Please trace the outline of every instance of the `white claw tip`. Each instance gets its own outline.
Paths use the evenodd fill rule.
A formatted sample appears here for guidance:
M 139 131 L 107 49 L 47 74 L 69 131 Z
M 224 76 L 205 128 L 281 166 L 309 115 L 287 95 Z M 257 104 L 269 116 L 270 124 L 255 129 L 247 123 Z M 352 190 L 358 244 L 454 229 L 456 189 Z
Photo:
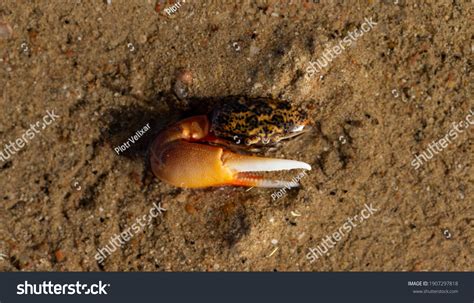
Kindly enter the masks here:
M 271 171 L 276 171 L 298 169 L 311 170 L 311 166 L 304 162 L 293 160 L 267 158 L 250 157 L 246 158 L 234 159 L 229 161 L 224 165 L 238 172 L 248 172 Z

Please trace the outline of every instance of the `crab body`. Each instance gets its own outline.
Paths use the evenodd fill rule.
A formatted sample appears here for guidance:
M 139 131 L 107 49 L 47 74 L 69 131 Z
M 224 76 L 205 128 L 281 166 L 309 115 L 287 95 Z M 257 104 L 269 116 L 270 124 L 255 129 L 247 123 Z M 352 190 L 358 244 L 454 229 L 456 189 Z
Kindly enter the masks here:
M 248 146 L 273 145 L 283 140 L 291 137 L 300 134 L 304 128 L 308 123 L 307 113 L 301 109 L 297 109 L 288 102 L 266 98 L 260 98 L 250 99 L 243 97 L 237 97 L 231 96 L 214 108 L 211 114 L 211 125 L 210 132 L 216 136 L 235 144 L 243 144 Z

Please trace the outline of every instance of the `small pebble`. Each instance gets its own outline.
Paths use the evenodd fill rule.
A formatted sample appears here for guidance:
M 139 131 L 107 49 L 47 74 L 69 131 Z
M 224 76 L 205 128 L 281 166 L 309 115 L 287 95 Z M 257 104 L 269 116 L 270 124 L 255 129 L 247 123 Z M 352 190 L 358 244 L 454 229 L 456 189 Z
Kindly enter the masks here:
M 256 46 L 253 43 L 250 47 L 250 51 L 249 52 L 250 56 L 254 56 L 259 53 L 260 49 Z
M 61 250 L 57 250 L 55 253 L 55 257 L 57 262 L 61 262 L 63 261 L 65 257 L 62 251 Z
M 173 89 L 177 97 L 182 100 L 183 99 L 185 99 L 188 95 L 188 91 L 186 87 L 180 80 L 176 81 L 173 87 Z
M 147 36 L 145 35 L 140 35 L 138 39 L 138 42 L 141 44 L 143 44 L 147 42 Z
M 271 244 L 276 245 L 278 244 L 278 240 L 276 239 L 272 239 L 271 242 Z
M 11 27 L 8 23 L 2 22 L 0 20 L 0 38 L 3 39 L 9 39 L 12 35 L 13 31 Z
M 177 74 L 177 78 L 176 76 L 177 81 L 181 81 L 183 84 L 187 85 L 191 85 L 193 81 L 193 77 L 191 72 L 188 70 L 184 69 L 180 69 Z

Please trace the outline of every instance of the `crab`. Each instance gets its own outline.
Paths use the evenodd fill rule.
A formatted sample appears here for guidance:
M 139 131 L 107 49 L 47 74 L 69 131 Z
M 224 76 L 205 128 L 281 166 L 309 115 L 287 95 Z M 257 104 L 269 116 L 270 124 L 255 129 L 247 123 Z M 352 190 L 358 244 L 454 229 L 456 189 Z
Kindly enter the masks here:
M 231 96 L 218 105 L 207 115 L 193 116 L 180 121 L 164 129 L 156 138 L 151 145 L 150 160 L 153 173 L 161 180 L 175 186 L 189 188 L 200 188 L 218 186 L 234 186 L 279 188 L 298 185 L 293 183 L 280 180 L 272 180 L 259 175 L 259 172 L 265 172 L 298 169 L 311 170 L 311 166 L 304 162 L 294 160 L 270 158 L 243 154 L 250 149 L 259 149 L 265 146 L 276 146 L 282 141 L 303 134 L 308 123 L 307 115 L 303 110 L 294 108 L 289 102 L 267 98 L 251 98 Z

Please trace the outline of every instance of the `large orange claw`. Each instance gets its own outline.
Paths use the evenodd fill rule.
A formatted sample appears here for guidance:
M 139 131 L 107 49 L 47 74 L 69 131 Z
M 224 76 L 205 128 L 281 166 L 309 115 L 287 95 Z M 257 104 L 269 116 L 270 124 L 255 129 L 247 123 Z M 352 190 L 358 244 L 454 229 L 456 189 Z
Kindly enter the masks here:
M 250 172 L 287 170 L 294 169 L 303 169 L 310 170 L 311 166 L 304 162 L 282 159 L 278 159 L 241 155 L 228 151 L 221 147 L 206 144 L 210 142 L 215 142 L 220 140 L 209 134 L 210 125 L 207 116 L 195 116 L 179 122 L 160 133 L 153 143 L 151 149 L 151 167 L 155 175 L 163 181 L 178 187 L 197 188 L 228 185 L 255 187 L 276 187 L 295 186 L 295 184 L 283 181 L 266 179 Z

